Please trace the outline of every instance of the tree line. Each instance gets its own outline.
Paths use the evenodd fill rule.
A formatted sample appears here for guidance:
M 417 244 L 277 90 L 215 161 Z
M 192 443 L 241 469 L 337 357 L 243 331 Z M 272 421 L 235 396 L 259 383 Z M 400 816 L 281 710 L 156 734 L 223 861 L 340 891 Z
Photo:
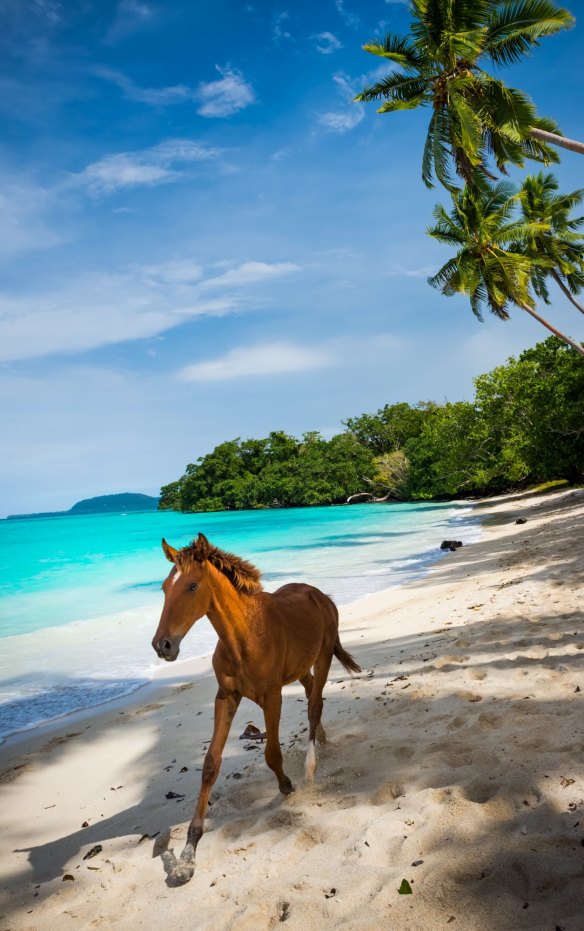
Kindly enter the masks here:
M 162 487 L 160 508 L 182 511 L 212 511 L 339 504 L 356 495 L 355 500 L 377 499 L 420 500 L 491 494 L 540 482 L 563 479 L 576 483 L 584 478 L 584 369 L 578 356 L 554 336 L 476 379 L 474 400 L 440 404 L 433 402 L 387 404 L 375 413 L 347 418 L 343 432 L 327 440 L 315 431 L 296 438 L 278 430 L 261 439 L 234 439 L 220 444 L 210 453 L 188 465 L 183 477 Z

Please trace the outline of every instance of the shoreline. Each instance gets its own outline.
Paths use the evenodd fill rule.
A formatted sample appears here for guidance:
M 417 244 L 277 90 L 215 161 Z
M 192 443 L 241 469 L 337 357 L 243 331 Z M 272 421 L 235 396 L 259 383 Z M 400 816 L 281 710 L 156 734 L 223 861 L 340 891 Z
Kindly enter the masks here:
M 73 723 L 86 721 L 107 707 L 123 708 L 137 694 L 156 686 L 157 680 L 166 678 L 168 672 L 163 665 L 153 657 L 150 666 L 139 673 L 143 681 L 135 684 L 126 691 L 112 698 L 105 698 L 85 707 L 65 711 L 46 720 L 33 722 L 9 733 L 0 733 L 0 771 L 2 767 L 3 751 L 14 743 L 34 734 L 38 729 L 40 734 L 47 734 L 69 721 Z M 407 578 L 402 578 L 404 570 L 396 570 L 399 579 L 387 587 L 359 593 L 354 599 L 338 603 L 339 610 L 357 604 L 373 595 L 393 591 L 409 584 L 431 571 L 433 565 L 448 555 L 441 551 L 437 542 L 435 550 L 428 550 L 406 557 L 406 561 L 414 563 L 415 567 L 407 571 Z M 467 546 L 480 538 L 483 519 L 480 514 L 473 518 L 472 514 L 478 503 L 464 498 L 451 502 L 453 513 L 449 520 L 453 533 L 462 524 L 461 532 L 467 532 Z M 180 660 L 174 667 L 177 672 L 183 664 L 206 658 L 209 670 L 214 646 L 207 652 Z M 41 628 L 25 633 L 24 637 L 33 637 L 46 631 L 67 629 L 67 624 L 56 627 Z M 94 618 L 68 622 L 77 630 L 79 625 L 96 623 Z M 146 616 L 150 610 L 151 605 L 145 605 L 142 609 Z M 141 608 L 134 608 L 131 613 L 137 614 Z M 445 506 L 449 507 L 450 503 L 445 501 Z M 109 681 L 104 679 L 104 686 Z
M 211 735 L 215 675 L 188 659 L 180 670 L 168 665 L 161 680 L 127 696 L 122 708 L 110 702 L 89 720 L 60 719 L 42 734 L 25 732 L 4 748 L 2 815 L 7 839 L 0 869 L 2 927 L 23 931 L 92 927 L 105 930 L 163 927 L 170 907 L 176 931 L 192 928 L 194 907 L 203 931 L 264 931 L 285 919 L 290 929 L 457 929 L 483 931 L 560 927 L 575 931 L 584 911 L 584 740 L 579 702 L 584 700 L 584 630 L 582 581 L 584 489 L 534 496 L 506 496 L 481 503 L 485 530 L 481 539 L 438 560 L 421 579 L 368 596 L 341 610 L 341 640 L 363 666 L 363 674 L 351 679 L 334 661 L 326 691 L 324 722 L 330 742 L 320 751 L 315 787 L 303 786 L 306 705 L 300 685 L 285 688 L 281 731 L 286 767 L 297 790 L 282 799 L 256 745 L 247 750 L 239 737 L 249 720 L 261 725 L 261 713 L 253 703 L 243 701 L 228 740 L 192 882 L 179 889 L 168 889 L 154 834 L 180 851 L 197 792 L 203 756 Z M 404 877 L 412 884 L 412 897 L 396 893 Z M 86 864 L 82 858 L 97 843 L 103 850 Z M 182 797 L 167 800 L 169 790 Z

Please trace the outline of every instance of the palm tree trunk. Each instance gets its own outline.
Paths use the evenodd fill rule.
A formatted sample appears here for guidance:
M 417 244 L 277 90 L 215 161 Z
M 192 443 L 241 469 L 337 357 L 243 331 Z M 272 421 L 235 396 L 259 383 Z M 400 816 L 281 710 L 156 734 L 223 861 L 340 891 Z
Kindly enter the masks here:
M 518 302 L 518 306 L 529 314 L 551 332 L 568 345 L 579 353 L 584 357 L 584 347 L 573 340 L 569 337 L 563 334 L 527 304 Z
M 570 291 L 565 285 L 560 276 L 555 270 L 551 270 L 551 275 L 560 288 L 564 294 L 579 311 L 584 315 L 584 308 L 573 296 Z
M 532 137 L 542 142 L 564 148 L 576 152 L 580 154 L 584 154 L 584 143 L 574 140 L 569 139 L 563 136 L 533 127 L 531 127 L 528 132 Z

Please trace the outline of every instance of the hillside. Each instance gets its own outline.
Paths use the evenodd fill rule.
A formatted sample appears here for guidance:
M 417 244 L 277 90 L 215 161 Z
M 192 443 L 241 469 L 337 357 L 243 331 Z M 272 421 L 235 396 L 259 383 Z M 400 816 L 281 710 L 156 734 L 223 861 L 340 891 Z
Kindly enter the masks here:
M 9 515 L 6 519 L 11 520 L 41 518 L 50 518 L 64 516 L 109 513 L 118 513 L 130 511 L 146 511 L 157 510 L 159 498 L 139 493 L 122 493 L 117 494 L 98 496 L 79 501 L 66 511 L 48 512 L 25 514 Z

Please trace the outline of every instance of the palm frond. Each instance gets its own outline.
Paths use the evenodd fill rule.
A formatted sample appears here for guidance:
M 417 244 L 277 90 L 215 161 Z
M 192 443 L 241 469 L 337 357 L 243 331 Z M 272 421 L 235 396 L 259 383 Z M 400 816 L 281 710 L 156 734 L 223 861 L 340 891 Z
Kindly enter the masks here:
M 553 35 L 564 28 L 569 28 L 574 22 L 573 16 L 566 10 L 557 6 L 549 0 L 514 0 L 514 2 L 498 3 L 491 4 L 491 13 L 485 50 L 491 60 L 496 64 L 513 64 L 528 53 L 532 47 L 539 44 L 539 39 Z
M 447 261 L 439 270 L 436 274 L 427 278 L 427 282 L 434 288 L 441 289 L 452 280 L 453 276 L 458 273 L 458 258 L 456 257 Z M 431 231 L 428 231 L 429 235 L 433 235 Z
M 382 58 L 400 65 L 407 71 L 412 70 L 419 70 L 424 64 L 423 58 L 416 46 L 409 38 L 390 34 L 388 34 L 383 41 L 375 40 L 366 43 L 362 46 L 363 50 Z
M 396 96 L 405 99 L 410 96 L 422 93 L 429 88 L 428 82 L 424 79 L 417 76 L 411 76 L 400 73 L 391 73 L 382 79 L 374 84 L 366 86 L 354 99 L 355 101 L 366 102 L 377 100 L 382 97 L 392 97 Z

